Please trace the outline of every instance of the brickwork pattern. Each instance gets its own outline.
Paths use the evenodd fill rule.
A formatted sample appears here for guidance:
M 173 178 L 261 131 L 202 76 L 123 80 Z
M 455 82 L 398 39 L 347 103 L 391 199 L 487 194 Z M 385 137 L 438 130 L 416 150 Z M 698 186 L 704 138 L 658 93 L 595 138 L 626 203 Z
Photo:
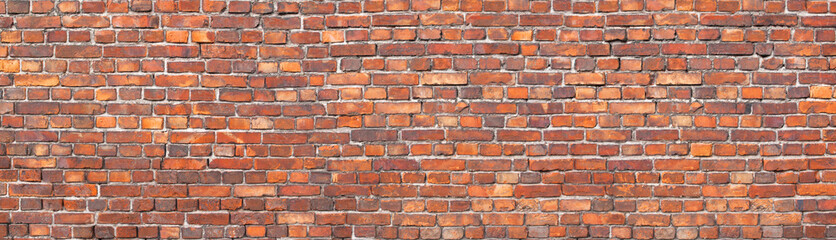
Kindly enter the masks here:
M 657 239 L 768 238 L 836 238 L 836 104 L 833 100 L 836 77 L 836 1 L 708 0 L 628 0 L 580 1 L 558 0 L 293 0 L 283 1 L 118 0 L 112 1 L 0 1 L 0 196 L 0 238 L 357 238 L 380 239 L 580 238 Z

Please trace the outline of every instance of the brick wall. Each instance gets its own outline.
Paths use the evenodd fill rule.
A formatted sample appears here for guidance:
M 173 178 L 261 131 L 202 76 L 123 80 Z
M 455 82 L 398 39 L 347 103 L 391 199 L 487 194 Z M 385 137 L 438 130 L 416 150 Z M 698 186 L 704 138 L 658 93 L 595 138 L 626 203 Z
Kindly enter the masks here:
M 517 0 L 208 1 L 10 1 L 0 2 L 0 235 L 4 237 L 81 238 L 372 238 L 376 239 L 543 238 L 836 238 L 836 123 L 833 85 L 836 81 L 836 3 L 825 1 L 626 0 L 616 1 Z

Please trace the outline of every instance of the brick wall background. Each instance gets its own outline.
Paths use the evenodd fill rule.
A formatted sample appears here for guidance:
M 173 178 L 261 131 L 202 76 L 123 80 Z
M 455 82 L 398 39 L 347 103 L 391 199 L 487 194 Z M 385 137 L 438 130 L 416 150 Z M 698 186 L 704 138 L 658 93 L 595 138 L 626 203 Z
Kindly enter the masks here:
M 179 1 L 0 1 L 0 90 L 0 237 L 87 238 L 439 238 L 836 238 L 836 129 L 836 102 L 832 102 L 836 63 L 836 2 L 820 1 L 629 0 L 611 1 L 515 0 L 214 1 L 183 0 Z

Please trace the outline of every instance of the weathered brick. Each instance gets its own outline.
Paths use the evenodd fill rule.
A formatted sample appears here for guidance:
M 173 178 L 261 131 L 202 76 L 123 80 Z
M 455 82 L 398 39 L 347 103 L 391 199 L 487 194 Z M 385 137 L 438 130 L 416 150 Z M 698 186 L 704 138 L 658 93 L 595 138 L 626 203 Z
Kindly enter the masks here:
M 160 22 L 160 18 L 157 16 L 115 16 L 111 18 L 113 27 L 120 28 L 155 28 L 159 26 Z
M 104 28 L 110 26 L 110 21 L 107 17 L 93 16 L 63 16 L 61 19 L 63 27 L 74 28 L 82 28 L 86 27 L 93 28 Z
M 564 76 L 564 82 L 569 85 L 605 85 L 605 75 L 602 73 L 569 73 Z
M 344 73 L 340 74 L 332 74 L 328 76 L 327 81 L 328 84 L 337 85 L 365 85 L 370 83 L 370 75 L 365 73 Z
M 467 74 L 438 73 L 434 73 L 432 74 L 423 74 L 420 80 L 422 85 L 463 85 L 467 84 L 468 80 Z
M 661 73 L 656 76 L 656 83 L 659 85 L 698 85 L 703 82 L 701 74 L 697 73 Z
M 486 27 L 493 26 L 491 27 L 502 26 L 516 26 L 518 22 L 518 17 L 514 15 L 506 14 L 474 14 L 467 16 L 467 23 L 473 26 L 478 27 Z

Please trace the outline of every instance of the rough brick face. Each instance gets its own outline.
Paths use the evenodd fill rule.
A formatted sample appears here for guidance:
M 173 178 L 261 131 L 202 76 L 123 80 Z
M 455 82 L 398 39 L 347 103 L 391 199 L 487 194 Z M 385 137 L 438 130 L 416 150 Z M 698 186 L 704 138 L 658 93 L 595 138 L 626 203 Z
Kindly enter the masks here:
M 245 1 L 211 0 L 36 1 L 0 0 L 0 175 L 0 238 L 149 238 L 491 239 L 564 238 L 636 239 L 710 239 L 715 238 L 836 239 L 836 101 L 836 30 L 836 4 L 830 1 L 718 0 L 341 0 Z

